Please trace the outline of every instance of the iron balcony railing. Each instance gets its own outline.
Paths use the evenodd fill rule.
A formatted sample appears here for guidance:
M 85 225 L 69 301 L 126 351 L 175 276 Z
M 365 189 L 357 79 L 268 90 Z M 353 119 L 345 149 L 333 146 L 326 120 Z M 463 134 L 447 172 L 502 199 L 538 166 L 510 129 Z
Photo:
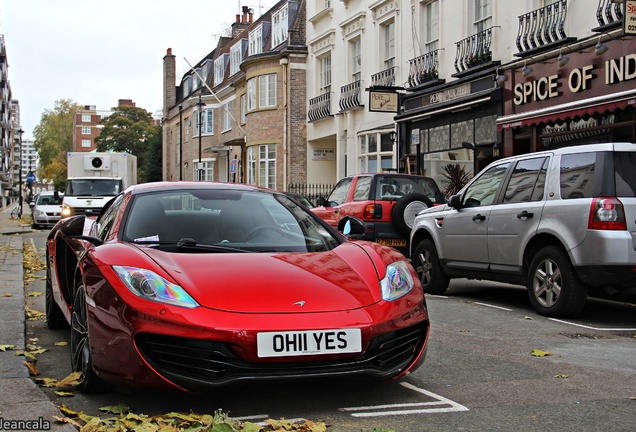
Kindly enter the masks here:
M 516 43 L 519 53 L 523 53 L 535 51 L 541 51 L 550 46 L 559 45 L 566 40 L 566 36 L 564 26 L 567 14 L 567 0 L 560 0 L 538 9 L 519 16 L 519 25 Z
M 390 87 L 395 86 L 395 81 L 396 67 L 394 66 L 375 74 L 371 78 L 372 86 L 376 87 Z
M 612 27 L 619 25 L 623 19 L 622 5 L 620 3 L 616 3 L 611 0 L 599 0 L 596 15 L 598 24 L 601 28 Z
M 459 73 L 492 61 L 492 53 L 491 49 L 493 26 L 487 29 L 456 42 L 456 57 L 454 62 L 455 70 Z
M 308 117 L 310 121 L 314 121 L 325 118 L 331 115 L 331 92 L 327 91 L 319 96 L 311 99 L 309 101 Z
M 340 98 L 339 105 L 341 111 L 346 111 L 358 107 L 362 106 L 361 93 L 362 84 L 360 79 L 351 83 L 341 87 L 341 94 Z
M 439 77 L 438 73 L 439 59 L 439 50 L 434 50 L 410 60 L 409 61 L 409 74 L 407 82 L 409 87 L 413 88 L 438 79 Z

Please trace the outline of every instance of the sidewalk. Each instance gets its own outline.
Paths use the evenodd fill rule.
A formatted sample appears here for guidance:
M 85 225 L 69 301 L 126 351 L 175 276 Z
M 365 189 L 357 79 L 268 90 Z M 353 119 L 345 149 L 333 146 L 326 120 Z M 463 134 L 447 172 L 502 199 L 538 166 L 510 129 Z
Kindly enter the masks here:
M 14 350 L 0 351 L 0 430 L 27 430 L 44 429 L 63 432 L 73 432 L 75 428 L 67 424 L 56 423 L 53 416 L 61 416 L 60 412 L 29 376 L 28 370 L 24 363 L 25 357 L 16 355 L 15 350 L 25 350 L 25 299 L 23 273 L 23 241 L 19 234 L 32 232 L 30 224 L 25 224 L 21 221 L 11 219 L 10 214 L 15 205 L 0 210 L 0 345 L 14 345 Z M 28 205 L 23 205 L 24 219 L 30 220 L 30 209 Z M 18 421 L 31 422 L 15 426 Z

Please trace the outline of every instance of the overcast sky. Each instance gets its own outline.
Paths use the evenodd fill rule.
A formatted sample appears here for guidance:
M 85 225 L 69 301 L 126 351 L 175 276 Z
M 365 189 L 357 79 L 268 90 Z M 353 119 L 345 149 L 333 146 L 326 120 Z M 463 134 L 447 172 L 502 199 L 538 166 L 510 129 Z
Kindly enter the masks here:
M 0 34 L 4 34 L 12 97 L 20 102 L 23 139 L 33 139 L 33 128 L 39 123 L 45 110 L 52 110 L 57 100 L 68 99 L 82 105 L 94 105 L 97 110 L 107 111 L 116 106 L 119 99 L 132 99 L 137 106 L 160 116 L 163 100 L 163 58 L 170 47 L 176 57 L 178 78 L 189 69 L 185 59 L 193 65 L 215 48 L 219 35 L 235 21 L 243 5 L 254 9 L 254 21 L 279 0 L 15 0 L 0 0 Z

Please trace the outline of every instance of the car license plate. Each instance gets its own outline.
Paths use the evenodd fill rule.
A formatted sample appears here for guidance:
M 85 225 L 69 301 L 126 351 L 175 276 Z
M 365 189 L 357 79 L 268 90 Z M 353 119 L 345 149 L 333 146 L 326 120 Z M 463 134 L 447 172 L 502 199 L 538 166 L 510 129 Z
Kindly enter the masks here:
M 378 238 L 377 237 L 376 242 L 383 245 L 394 247 L 406 247 L 407 243 L 406 239 L 402 238 Z
M 284 332 L 262 332 L 257 334 L 257 352 L 259 358 L 272 357 L 296 356 L 330 354 L 357 353 L 362 352 L 361 343 L 361 329 L 334 329 L 332 330 L 294 331 Z

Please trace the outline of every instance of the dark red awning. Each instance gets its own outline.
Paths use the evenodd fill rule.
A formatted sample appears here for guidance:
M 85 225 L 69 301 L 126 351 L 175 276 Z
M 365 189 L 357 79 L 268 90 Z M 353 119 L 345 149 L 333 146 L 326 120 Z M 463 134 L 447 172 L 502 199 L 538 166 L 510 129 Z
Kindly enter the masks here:
M 504 116 L 497 119 L 497 125 L 498 131 L 517 128 L 545 123 L 556 123 L 577 118 L 610 112 L 620 109 L 624 109 L 636 106 L 636 90 L 627 92 L 590 99 L 579 102 L 573 102 L 542 109 Z

